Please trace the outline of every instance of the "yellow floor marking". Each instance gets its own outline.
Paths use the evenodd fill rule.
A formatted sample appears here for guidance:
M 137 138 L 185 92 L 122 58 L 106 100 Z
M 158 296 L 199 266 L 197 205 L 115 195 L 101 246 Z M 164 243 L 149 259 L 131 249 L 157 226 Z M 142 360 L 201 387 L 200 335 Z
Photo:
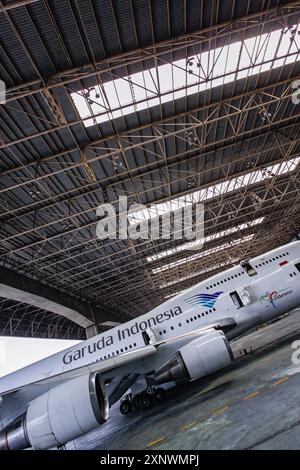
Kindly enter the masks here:
M 212 412 L 214 413 L 211 414 L 216 415 L 217 415 L 221 413 L 229 408 L 229 406 L 225 406 L 225 407 L 218 409 Z
M 146 447 L 150 447 L 155 445 L 165 440 L 165 437 L 160 437 L 162 438 L 159 438 L 153 441 L 149 442 L 146 446 Z
M 182 431 L 183 431 L 197 424 L 197 422 L 195 421 L 191 423 L 184 426 L 179 429 Z
M 289 376 L 286 376 L 282 377 L 282 378 L 278 380 L 273 384 L 274 386 L 279 385 L 283 383 L 289 379 Z
M 257 391 L 255 391 L 251 393 L 243 398 L 243 400 L 246 400 L 244 401 L 251 399 L 259 394 L 259 392 Z

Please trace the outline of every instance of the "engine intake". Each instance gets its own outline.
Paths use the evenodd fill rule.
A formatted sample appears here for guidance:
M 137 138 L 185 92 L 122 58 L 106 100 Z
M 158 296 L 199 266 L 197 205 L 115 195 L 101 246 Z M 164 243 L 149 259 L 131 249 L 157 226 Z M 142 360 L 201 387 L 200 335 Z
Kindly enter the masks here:
M 109 415 L 109 404 L 103 380 L 99 372 L 88 375 L 83 375 L 62 384 L 51 389 L 46 393 L 36 398 L 30 403 L 26 413 L 0 433 L 0 450 L 17 450 L 29 447 L 42 450 L 60 446 L 89 432 L 105 422 Z
M 227 366 L 233 361 L 233 354 L 227 339 L 222 331 L 213 330 L 194 340 L 183 346 L 163 367 L 156 371 L 155 376 L 156 383 L 160 384 L 172 381 L 180 382 L 198 379 L 210 374 Z

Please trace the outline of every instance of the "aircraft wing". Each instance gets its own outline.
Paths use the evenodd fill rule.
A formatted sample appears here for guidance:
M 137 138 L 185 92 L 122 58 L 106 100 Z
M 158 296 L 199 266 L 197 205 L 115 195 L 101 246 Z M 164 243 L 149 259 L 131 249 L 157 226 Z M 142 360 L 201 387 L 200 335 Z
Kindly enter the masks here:
M 156 353 L 159 347 L 168 344 L 179 342 L 183 339 L 192 340 L 197 337 L 212 329 L 221 329 L 225 333 L 235 327 L 236 323 L 234 319 L 229 317 L 216 322 L 213 322 L 191 332 L 177 336 L 172 338 L 159 341 L 156 341 L 141 348 L 121 354 L 121 355 L 109 358 L 100 362 L 96 362 L 86 366 L 68 371 L 61 374 L 44 379 L 36 383 L 41 384 L 55 382 L 59 380 L 67 380 L 83 374 L 85 373 L 94 372 L 106 373 L 110 371 L 113 371 L 134 361 L 138 361 Z M 0 389 L 0 395 L 1 393 L 1 387 Z
M 104 373 L 110 370 L 113 370 L 134 361 L 145 358 L 152 354 L 156 353 L 157 349 L 152 345 L 146 345 L 146 346 L 132 351 L 126 352 L 118 356 L 112 357 L 102 361 L 93 363 L 74 369 L 61 372 L 61 373 L 52 375 L 43 379 L 40 378 L 41 372 L 41 368 L 38 372 L 40 377 L 35 378 L 35 366 L 39 364 L 40 361 L 1 378 L 0 379 L 0 396 L 15 392 L 28 385 L 34 385 L 47 384 L 52 382 L 56 382 L 64 380 L 68 380 L 77 376 L 92 372 L 96 372 Z
M 174 337 L 170 339 L 162 340 L 154 344 L 157 347 L 164 344 L 176 343 L 176 342 L 186 338 L 192 340 L 210 330 L 214 329 L 221 330 L 225 333 L 237 326 L 235 319 L 230 317 L 218 321 L 210 323 L 204 326 L 187 333 Z
M 0 379 L 0 396 L 15 392 L 26 386 L 33 385 L 47 384 L 70 379 L 91 372 L 99 372 L 104 374 L 110 371 L 114 372 L 115 370 L 135 361 L 141 360 L 156 353 L 160 347 L 166 344 L 180 342 L 184 339 L 188 340 L 192 340 L 198 336 L 205 334 L 206 331 L 213 329 L 221 329 L 225 333 L 236 326 L 235 318 L 224 318 L 222 320 L 210 323 L 200 328 L 184 334 L 168 339 L 149 341 L 149 343 L 143 347 L 103 360 L 99 362 L 94 362 L 75 369 L 65 370 L 57 374 L 53 374 L 51 370 L 46 370 L 48 362 L 45 360 L 40 361 L 8 375 Z M 55 358 L 56 354 L 48 359 Z

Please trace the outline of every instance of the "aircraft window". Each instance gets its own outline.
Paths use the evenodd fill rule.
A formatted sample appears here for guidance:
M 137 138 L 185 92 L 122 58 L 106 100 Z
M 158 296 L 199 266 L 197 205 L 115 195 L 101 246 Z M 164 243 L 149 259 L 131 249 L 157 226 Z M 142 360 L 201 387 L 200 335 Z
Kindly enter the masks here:
M 201 318 L 201 314 L 198 314 L 198 318 Z
M 201 315 L 204 316 L 205 314 L 203 311 Z
M 129 350 L 128 349 L 128 347 L 125 347 L 125 351 Z
M 134 343 L 134 347 L 138 346 L 136 345 L 138 344 Z
M 174 327 L 173 326 L 169 327 L 172 329 L 170 330 L 174 330 Z
M 180 323 L 177 325 L 180 327 L 183 325 Z
M 254 276 L 258 273 L 255 270 L 248 261 L 244 261 L 240 263 L 242 264 L 241 265 L 245 271 L 249 276 Z
M 205 314 L 208 315 L 208 311 L 206 311 Z
M 295 264 L 295 266 L 300 273 L 300 263 L 296 263 L 298 264 Z
M 130 350 L 132 347 L 132 345 L 129 345 Z
M 159 335 L 162 335 L 162 332 L 160 330 Z
M 189 320 L 187 318 L 186 323 L 189 323 Z
M 209 310 L 209 313 L 212 313 L 212 310 Z
M 234 292 L 230 293 L 230 295 L 237 309 L 241 308 L 242 306 L 243 308 L 243 304 L 241 299 L 239 295 L 235 290 Z
M 193 320 L 193 318 L 190 318 L 191 323 Z

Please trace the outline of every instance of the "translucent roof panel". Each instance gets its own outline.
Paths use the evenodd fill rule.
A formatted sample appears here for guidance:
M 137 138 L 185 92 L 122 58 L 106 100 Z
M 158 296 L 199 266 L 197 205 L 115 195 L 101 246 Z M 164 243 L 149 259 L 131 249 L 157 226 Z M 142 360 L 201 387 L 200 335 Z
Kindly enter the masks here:
M 80 116 L 84 121 L 85 126 L 89 126 L 115 119 L 122 116 L 168 102 L 224 84 L 288 64 L 299 60 L 300 38 L 296 33 L 292 40 L 284 28 L 241 41 L 226 45 L 180 60 L 168 63 L 161 59 L 157 58 L 158 66 L 120 78 L 112 76 L 112 80 L 88 89 L 78 92 L 70 93 Z M 299 24 L 292 26 L 299 32 Z
M 279 176 L 283 174 L 291 172 L 295 170 L 300 161 L 300 157 L 290 159 L 274 165 L 270 165 L 259 170 L 254 170 L 238 177 L 228 179 L 224 181 L 193 192 L 186 195 L 173 198 L 171 200 L 160 203 L 152 204 L 151 207 L 136 211 L 129 215 L 129 221 L 132 225 L 144 220 L 148 220 L 183 208 L 192 204 L 204 202 L 214 197 L 220 196 L 225 194 L 268 179 L 275 176 Z
M 230 265 L 234 264 L 234 263 L 238 262 L 238 259 L 233 259 L 227 262 L 222 262 L 217 265 L 214 265 L 208 268 L 195 272 L 192 273 L 186 276 L 161 284 L 159 287 L 161 289 L 175 285 L 186 280 L 188 280 L 198 276 L 202 274 L 208 273 L 216 269 Z
M 252 234 L 223 244 L 194 254 L 178 260 L 165 264 L 157 268 L 152 269 L 152 273 L 155 274 L 165 271 L 184 264 L 192 262 L 196 260 L 217 252 L 228 249 L 232 247 L 251 240 L 255 236 Z
M 262 223 L 265 217 L 261 217 L 249 222 L 241 224 L 205 237 L 204 240 L 198 240 L 191 242 L 185 243 L 174 248 L 169 249 L 155 254 L 146 258 L 148 262 L 152 262 L 171 255 L 184 251 L 197 249 L 197 245 L 201 249 L 204 244 L 205 243 L 210 241 L 215 240 L 220 238 L 247 228 L 255 226 Z

